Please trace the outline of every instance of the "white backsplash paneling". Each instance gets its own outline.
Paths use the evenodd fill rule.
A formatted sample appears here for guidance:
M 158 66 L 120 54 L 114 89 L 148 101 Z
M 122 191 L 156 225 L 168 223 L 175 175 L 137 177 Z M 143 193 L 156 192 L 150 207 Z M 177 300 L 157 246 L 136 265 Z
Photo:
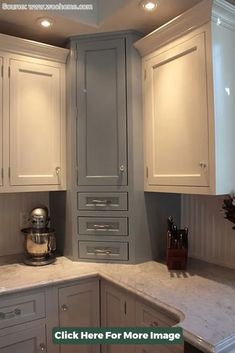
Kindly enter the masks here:
M 21 224 L 20 213 L 27 213 L 34 207 L 40 205 L 49 205 L 49 193 L 45 192 L 39 192 L 37 193 L 22 193 L 4 194 L 0 194 L 0 256 L 15 254 L 24 252 L 24 235 L 20 232 Z
M 235 230 L 231 229 L 234 225 L 223 217 L 222 207 L 224 196 L 212 196 L 190 195 L 182 195 L 181 204 L 181 227 L 189 226 L 189 256 L 213 263 L 232 268 L 235 268 Z

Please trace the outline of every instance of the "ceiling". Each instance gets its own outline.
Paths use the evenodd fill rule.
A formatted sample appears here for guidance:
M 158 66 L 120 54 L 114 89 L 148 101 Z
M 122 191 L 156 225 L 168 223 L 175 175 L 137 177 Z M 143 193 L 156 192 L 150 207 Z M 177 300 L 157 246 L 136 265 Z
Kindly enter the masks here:
M 7 5 L 27 3 L 28 4 L 59 4 L 57 3 L 76 5 L 81 4 L 92 5 L 94 10 L 67 10 L 47 11 L 17 10 L 6 10 L 0 9 L 0 32 L 3 33 L 43 42 L 55 45 L 64 46 L 69 37 L 76 35 L 123 30 L 132 29 L 146 34 L 152 31 L 201 1 L 202 0 L 159 0 L 159 5 L 157 10 L 151 13 L 144 12 L 139 6 L 140 0 L 67 0 L 66 2 L 53 0 L 31 0 L 27 2 L 20 0 L 8 0 Z M 50 29 L 41 28 L 36 22 L 39 17 L 49 17 L 53 19 L 55 23 Z M 228 0 L 234 4 L 235 0 Z

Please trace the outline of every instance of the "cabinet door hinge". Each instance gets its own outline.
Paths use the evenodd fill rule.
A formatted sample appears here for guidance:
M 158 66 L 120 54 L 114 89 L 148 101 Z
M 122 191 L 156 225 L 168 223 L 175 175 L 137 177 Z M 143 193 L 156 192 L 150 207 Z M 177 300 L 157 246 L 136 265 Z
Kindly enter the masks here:
M 8 169 L 8 176 L 10 180 L 11 173 L 10 166 Z
M 11 74 L 10 69 L 10 65 L 8 68 L 8 76 L 10 79 L 10 72 Z
M 124 307 L 124 313 L 126 316 L 127 312 L 127 305 L 125 300 Z
M 2 64 L 1 67 L 1 77 L 3 77 L 4 68 Z
M 146 167 L 146 177 L 147 179 L 149 175 L 148 168 L 149 167 Z

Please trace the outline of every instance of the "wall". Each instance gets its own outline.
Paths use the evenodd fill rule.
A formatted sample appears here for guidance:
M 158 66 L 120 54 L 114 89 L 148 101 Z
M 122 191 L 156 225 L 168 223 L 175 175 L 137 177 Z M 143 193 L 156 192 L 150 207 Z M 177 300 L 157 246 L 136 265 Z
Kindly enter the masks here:
M 224 196 L 218 196 L 183 195 L 181 201 L 181 223 L 182 227 L 187 226 L 189 227 L 189 256 L 213 263 L 232 268 L 235 268 L 235 230 L 232 229 L 233 225 L 232 223 L 224 219 L 222 209 L 222 207 Z
M 27 213 L 34 207 L 40 205 L 49 205 L 49 193 L 43 192 L 39 193 L 20 193 L 4 194 L 0 194 L 0 256 L 14 254 L 18 254 L 24 252 L 24 236 L 20 233 L 21 225 L 21 213 Z

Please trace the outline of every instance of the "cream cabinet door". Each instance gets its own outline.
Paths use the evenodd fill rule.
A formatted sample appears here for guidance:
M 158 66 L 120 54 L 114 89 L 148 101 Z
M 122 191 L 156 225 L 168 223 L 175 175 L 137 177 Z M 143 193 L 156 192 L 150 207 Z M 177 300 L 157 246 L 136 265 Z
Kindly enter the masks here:
M 41 64 L 18 60 L 10 59 L 10 185 L 55 185 L 60 184 L 60 174 L 61 154 L 60 150 L 61 128 L 60 93 L 60 72 L 58 68 Z
M 145 62 L 145 76 L 144 83 L 145 99 L 144 103 L 145 115 L 145 134 L 146 152 L 147 184 L 166 186 L 170 185 L 191 186 L 208 186 L 208 151 L 209 147 L 208 126 L 207 78 L 206 65 L 205 38 L 204 33 L 201 33 L 178 45 L 172 44 L 172 48 L 166 51 L 162 49 Z
M 3 57 L 0 56 L 0 67 L 1 71 L 0 78 L 0 169 L 1 173 L 0 180 L 0 186 L 4 185 L 3 184 L 3 173 L 2 175 L 3 167 L 3 132 L 2 128 L 3 124 Z

